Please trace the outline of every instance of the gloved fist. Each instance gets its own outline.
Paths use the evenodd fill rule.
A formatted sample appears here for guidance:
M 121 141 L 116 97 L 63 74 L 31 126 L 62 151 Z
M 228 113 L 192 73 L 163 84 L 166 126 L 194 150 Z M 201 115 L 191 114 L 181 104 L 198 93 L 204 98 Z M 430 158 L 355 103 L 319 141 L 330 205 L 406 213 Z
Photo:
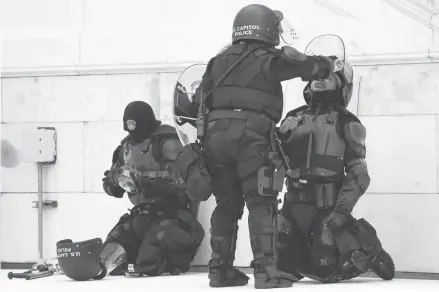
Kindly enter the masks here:
M 336 56 L 320 56 L 318 57 L 322 59 L 329 65 L 330 69 L 330 72 L 333 73 L 337 72 L 343 69 L 344 65 L 343 61 L 341 60 Z
M 299 117 L 291 117 L 291 116 L 286 119 L 285 120 L 280 127 L 278 131 L 282 134 L 288 133 L 286 132 L 291 131 L 296 128 L 300 119 Z
M 104 178 L 102 180 L 103 182 L 112 183 L 113 185 L 117 185 L 117 183 L 114 179 L 113 173 L 109 170 L 106 170 L 104 173 Z
M 118 198 L 122 198 L 125 192 L 125 190 L 120 187 L 121 186 L 115 184 L 113 177 L 110 171 L 108 170 L 104 172 L 104 178 L 102 179 L 103 183 L 103 188 L 104 192 L 111 196 Z
M 326 220 L 326 224 L 329 229 L 334 232 L 340 231 L 343 226 L 348 222 L 348 218 L 346 215 L 334 210 L 327 218 Z

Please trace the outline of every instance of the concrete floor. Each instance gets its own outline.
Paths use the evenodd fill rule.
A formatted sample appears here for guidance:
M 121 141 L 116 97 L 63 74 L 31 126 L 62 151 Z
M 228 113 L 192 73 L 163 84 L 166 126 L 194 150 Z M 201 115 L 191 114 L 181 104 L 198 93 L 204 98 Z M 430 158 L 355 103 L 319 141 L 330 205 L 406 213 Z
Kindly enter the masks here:
M 150 278 L 145 277 L 141 278 L 126 277 L 120 276 L 114 277 L 110 276 L 99 281 L 77 282 L 71 280 L 63 275 L 57 275 L 49 277 L 32 280 L 17 279 L 9 280 L 7 277 L 8 270 L 0 270 L 0 292 L 38 291 L 51 292 L 109 292 L 113 291 L 130 292 L 162 292 L 166 291 L 193 292 L 214 291 L 208 285 L 207 273 L 190 273 L 179 276 L 165 276 Z M 348 291 L 351 292 L 363 292 L 418 291 L 434 291 L 439 292 L 439 280 L 425 280 L 397 279 L 390 281 L 385 281 L 374 278 L 357 278 L 357 279 L 341 283 L 324 285 L 311 280 L 305 279 L 290 288 L 300 292 L 313 291 L 338 292 Z M 252 276 L 249 284 L 243 287 L 225 288 L 219 290 L 221 291 L 228 290 L 243 291 L 254 290 Z M 275 291 L 286 291 L 284 289 Z M 20 272 L 18 269 L 13 272 Z

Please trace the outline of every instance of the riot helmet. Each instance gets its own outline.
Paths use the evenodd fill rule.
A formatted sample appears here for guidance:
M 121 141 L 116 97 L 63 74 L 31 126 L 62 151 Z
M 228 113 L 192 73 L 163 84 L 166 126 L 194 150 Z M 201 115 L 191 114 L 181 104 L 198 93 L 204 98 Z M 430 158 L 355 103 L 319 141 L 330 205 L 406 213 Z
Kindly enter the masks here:
M 307 104 L 323 102 L 332 103 L 340 105 L 346 108 L 348 106 L 352 96 L 353 90 L 353 78 L 354 74 L 352 66 L 348 62 L 344 62 L 344 66 L 342 70 L 331 74 L 328 78 L 321 80 L 317 80 L 308 82 L 303 91 L 304 98 Z
M 292 28 L 284 17 L 283 13 L 279 11 L 273 10 L 263 5 L 257 4 L 253 4 L 243 7 L 237 14 L 234 19 L 232 37 L 232 44 L 242 41 L 260 41 L 275 46 L 279 46 L 281 37 L 286 44 L 293 44 L 297 38 L 296 33 Z

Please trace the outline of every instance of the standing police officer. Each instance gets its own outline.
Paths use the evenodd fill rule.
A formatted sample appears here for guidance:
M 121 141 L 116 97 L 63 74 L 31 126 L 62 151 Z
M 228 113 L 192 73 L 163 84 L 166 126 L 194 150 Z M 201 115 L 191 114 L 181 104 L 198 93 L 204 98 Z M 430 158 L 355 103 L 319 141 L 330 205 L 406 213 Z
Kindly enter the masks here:
M 274 139 L 275 125 L 280 121 L 283 110 L 283 95 L 281 82 L 299 77 L 306 81 L 326 78 L 334 70 L 333 59 L 322 56 L 307 56 L 288 46 L 276 49 L 280 42 L 281 33 L 286 33 L 283 26 L 284 20 L 281 12 L 272 10 L 266 6 L 254 4 L 245 7 L 236 14 L 233 26 L 232 45 L 211 59 L 208 64 L 198 91 L 208 95 L 204 101 L 208 113 L 203 113 L 207 123 L 202 141 L 205 146 L 217 204 L 211 219 L 211 240 L 212 256 L 209 262 L 210 287 L 240 286 L 247 284 L 249 278 L 243 273 L 233 267 L 238 229 L 238 220 L 242 218 L 245 201 L 249 212 L 248 219 L 252 250 L 254 258 L 250 266 L 254 269 L 255 289 L 290 287 L 297 280 L 293 275 L 277 270 L 275 255 L 276 227 L 278 208 L 278 190 L 268 187 L 273 180 L 274 164 L 278 163 L 275 153 Z M 199 95 L 195 95 L 194 102 L 196 107 L 200 104 Z

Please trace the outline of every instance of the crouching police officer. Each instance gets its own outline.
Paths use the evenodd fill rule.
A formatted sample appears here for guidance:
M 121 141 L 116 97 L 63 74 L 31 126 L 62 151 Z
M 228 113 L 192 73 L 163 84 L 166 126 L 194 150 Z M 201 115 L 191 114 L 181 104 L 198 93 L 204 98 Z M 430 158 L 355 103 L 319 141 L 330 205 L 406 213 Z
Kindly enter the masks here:
M 67 277 L 77 280 L 85 280 L 104 277 L 108 273 L 115 275 L 125 272 L 155 276 L 165 273 L 178 274 L 187 272 L 204 237 L 204 230 L 197 220 L 198 204 L 189 198 L 180 177 L 172 171 L 172 164 L 177 158 L 182 146 L 174 127 L 163 125 L 157 120 L 151 107 L 143 101 L 133 101 L 126 107 L 123 118 L 124 128 L 129 134 L 114 151 L 111 169 L 105 172 L 103 182 L 104 191 L 110 196 L 121 198 L 126 194 L 134 206 L 129 213 L 124 214 L 108 235 L 106 241 L 102 244 L 99 239 L 76 243 L 69 240 L 58 243 L 58 250 L 71 250 L 79 252 L 80 256 L 60 258 L 60 265 Z

